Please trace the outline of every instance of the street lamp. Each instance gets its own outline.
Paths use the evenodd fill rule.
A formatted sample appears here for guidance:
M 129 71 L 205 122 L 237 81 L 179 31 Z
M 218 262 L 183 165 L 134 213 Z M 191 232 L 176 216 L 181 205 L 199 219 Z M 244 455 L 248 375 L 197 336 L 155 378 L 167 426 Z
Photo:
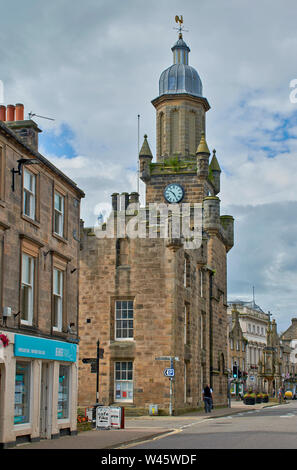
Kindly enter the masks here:
M 28 159 L 22 158 L 18 160 L 17 159 L 18 165 L 18 167 L 16 171 L 13 167 L 13 169 L 11 169 L 12 177 L 12 191 L 16 190 L 15 189 L 15 174 L 22 175 L 22 168 L 25 164 L 25 166 L 33 164 L 40 164 L 40 162 L 36 159 Z

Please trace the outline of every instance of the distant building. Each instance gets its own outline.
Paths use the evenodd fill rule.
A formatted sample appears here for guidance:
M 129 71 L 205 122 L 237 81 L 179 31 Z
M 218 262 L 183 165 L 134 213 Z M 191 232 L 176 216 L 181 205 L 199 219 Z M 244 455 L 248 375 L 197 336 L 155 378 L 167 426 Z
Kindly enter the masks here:
M 228 315 L 228 368 L 231 378 L 234 379 L 234 371 L 238 380 L 233 381 L 231 387 L 231 395 L 238 395 L 239 393 L 243 393 L 246 380 L 246 376 L 247 364 L 246 360 L 248 341 L 245 337 L 242 330 L 239 319 L 240 313 L 233 307 L 231 311 Z
M 232 308 L 239 312 L 239 321 L 244 337 L 247 341 L 245 364 L 246 380 L 246 387 L 259 387 L 260 385 L 258 378 L 258 365 L 260 358 L 261 360 L 263 350 L 266 345 L 266 335 L 270 316 L 266 313 L 253 301 L 249 302 L 241 301 L 230 301 L 228 304 L 228 315 L 232 316 Z
M 297 318 L 292 318 L 290 327 L 283 333 L 282 333 L 280 338 L 283 345 L 284 345 L 289 349 L 290 353 L 290 370 L 286 374 L 286 379 L 294 379 L 293 382 L 296 383 L 297 381 Z
M 239 341 L 241 336 L 246 339 L 246 355 L 241 360 L 243 371 L 242 377 L 244 378 L 243 384 L 245 389 L 254 389 L 260 391 L 266 391 L 273 395 L 276 391 L 294 372 L 292 352 L 292 345 L 296 344 L 292 338 L 296 333 L 294 318 L 292 321 L 292 327 L 287 330 L 280 338 L 277 332 L 277 326 L 275 320 L 270 321 L 270 313 L 266 313 L 253 301 L 247 302 L 238 301 L 228 302 L 228 313 L 230 329 L 229 338 L 229 344 L 230 372 L 232 372 L 231 365 L 235 357 L 234 346 L 235 334 Z M 235 328 L 231 335 L 235 317 L 238 317 L 240 327 Z
M 274 318 L 271 323 L 268 324 L 266 339 L 266 345 L 263 350 L 258 369 L 259 383 L 261 389 L 266 391 L 271 395 L 276 394 L 279 388 L 284 385 L 285 380 L 289 378 L 291 366 L 290 363 L 290 356 L 291 348 L 284 344 L 283 345 L 277 332 L 277 326 Z
M 38 152 L 38 126 L 30 119 L 25 121 L 23 105 L 0 106 L 0 403 L 0 447 L 6 447 L 25 440 L 34 441 L 44 438 L 58 437 L 61 433 L 75 433 L 77 428 L 78 311 L 80 201 L 84 194 L 75 183 Z

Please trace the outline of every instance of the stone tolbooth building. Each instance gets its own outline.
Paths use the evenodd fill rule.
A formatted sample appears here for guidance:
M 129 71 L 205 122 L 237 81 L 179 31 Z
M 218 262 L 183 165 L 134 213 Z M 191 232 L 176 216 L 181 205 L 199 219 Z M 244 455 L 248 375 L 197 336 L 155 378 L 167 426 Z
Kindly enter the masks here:
M 227 296 L 226 273 L 227 253 L 233 245 L 233 216 L 220 216 L 220 168 L 214 151 L 211 159 L 205 136 L 205 114 L 211 107 L 202 92 L 202 83 L 196 70 L 188 64 L 189 48 L 180 34 L 172 49 L 174 63 L 161 74 L 159 82 L 159 95 L 151 102 L 156 110 L 157 141 L 155 163 L 146 136 L 139 154 L 140 177 L 146 186 L 145 207 L 140 207 L 137 193 L 112 194 L 112 210 L 106 226 L 83 230 L 81 245 L 80 286 L 80 318 L 79 405 L 87 406 L 96 402 L 96 374 L 83 359 L 96 357 L 96 341 L 100 339 L 100 347 L 104 349 L 104 356 L 99 365 L 99 403 L 116 404 L 148 411 L 150 404 L 158 405 L 159 411 L 177 413 L 186 409 L 194 409 L 202 406 L 202 389 L 207 382 L 214 389 L 214 406 L 227 405 Z M 169 378 L 163 374 L 166 368 L 174 368 L 174 378 Z M 179 230 L 188 219 L 188 232 Z

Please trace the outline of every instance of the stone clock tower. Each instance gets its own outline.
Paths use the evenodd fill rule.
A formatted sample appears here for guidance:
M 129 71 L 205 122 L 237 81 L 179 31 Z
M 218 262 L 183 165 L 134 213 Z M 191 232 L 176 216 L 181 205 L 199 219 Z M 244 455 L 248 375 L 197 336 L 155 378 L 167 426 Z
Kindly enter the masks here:
M 133 202 L 132 215 L 147 212 L 151 203 L 180 206 L 185 203 L 203 205 L 202 240 L 200 247 L 187 249 L 183 238 L 162 237 L 156 225 L 156 236 L 135 237 L 118 231 L 111 237 L 96 237 L 96 230 L 84 228 L 81 239 L 80 298 L 80 354 L 79 403 L 83 407 L 95 402 L 96 379 L 82 359 L 96 356 L 96 338 L 100 338 L 100 345 L 104 350 L 104 359 L 100 360 L 99 401 L 105 404 L 117 403 L 140 413 L 147 413 L 150 404 L 157 404 L 161 413 L 176 412 L 203 407 L 202 390 L 205 383 L 210 383 L 214 392 L 214 406 L 227 406 L 227 253 L 233 246 L 233 216 L 220 216 L 220 167 L 214 150 L 211 159 L 206 139 L 205 113 L 211 108 L 203 94 L 201 80 L 196 70 L 189 65 L 189 48 L 183 40 L 181 30 L 178 39 L 172 48 L 174 63 L 161 74 L 159 82 L 159 96 L 151 102 L 156 109 L 157 141 L 155 162 L 146 135 L 139 156 L 140 177 L 146 186 L 146 206 L 135 211 L 135 204 L 139 204 L 139 195 L 135 193 L 121 195 L 122 206 L 118 206 L 119 193 L 112 194 L 112 211 L 110 219 L 114 222 L 119 214 L 128 224 L 132 221 L 129 206 Z M 174 358 L 173 365 L 175 373 L 174 380 L 164 376 L 164 369 L 170 367 L 167 357 Z M 151 226 L 150 220 L 144 221 L 148 233 Z
M 203 95 L 201 80 L 196 70 L 189 65 L 189 55 L 190 49 L 184 41 L 180 31 L 178 41 L 172 46 L 173 58 L 173 64 L 162 72 L 159 81 L 159 96 L 152 101 L 156 111 L 156 163 L 152 163 L 153 157 L 148 144 L 146 135 L 140 153 L 140 177 L 146 184 L 146 203 L 157 202 L 176 203 L 180 202 L 189 203 L 201 202 L 205 196 L 215 196 L 220 190 L 220 175 L 221 171 L 214 151 L 212 159 L 209 166 L 210 153 L 205 138 L 205 114 L 210 108 L 208 101 Z M 168 198 L 166 191 L 166 184 L 175 184 L 175 189 L 182 197 Z

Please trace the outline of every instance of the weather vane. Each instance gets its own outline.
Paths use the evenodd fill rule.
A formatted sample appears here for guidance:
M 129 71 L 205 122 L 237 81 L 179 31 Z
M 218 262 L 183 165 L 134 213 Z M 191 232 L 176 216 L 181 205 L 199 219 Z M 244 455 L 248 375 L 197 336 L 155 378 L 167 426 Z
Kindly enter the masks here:
M 182 27 L 183 21 L 183 17 L 181 14 L 180 16 L 176 15 L 175 18 L 175 22 L 180 24 L 178 28 L 173 28 L 179 31 L 179 37 L 182 38 L 182 31 L 186 31 L 186 32 L 189 30 L 185 30 L 183 26 Z

